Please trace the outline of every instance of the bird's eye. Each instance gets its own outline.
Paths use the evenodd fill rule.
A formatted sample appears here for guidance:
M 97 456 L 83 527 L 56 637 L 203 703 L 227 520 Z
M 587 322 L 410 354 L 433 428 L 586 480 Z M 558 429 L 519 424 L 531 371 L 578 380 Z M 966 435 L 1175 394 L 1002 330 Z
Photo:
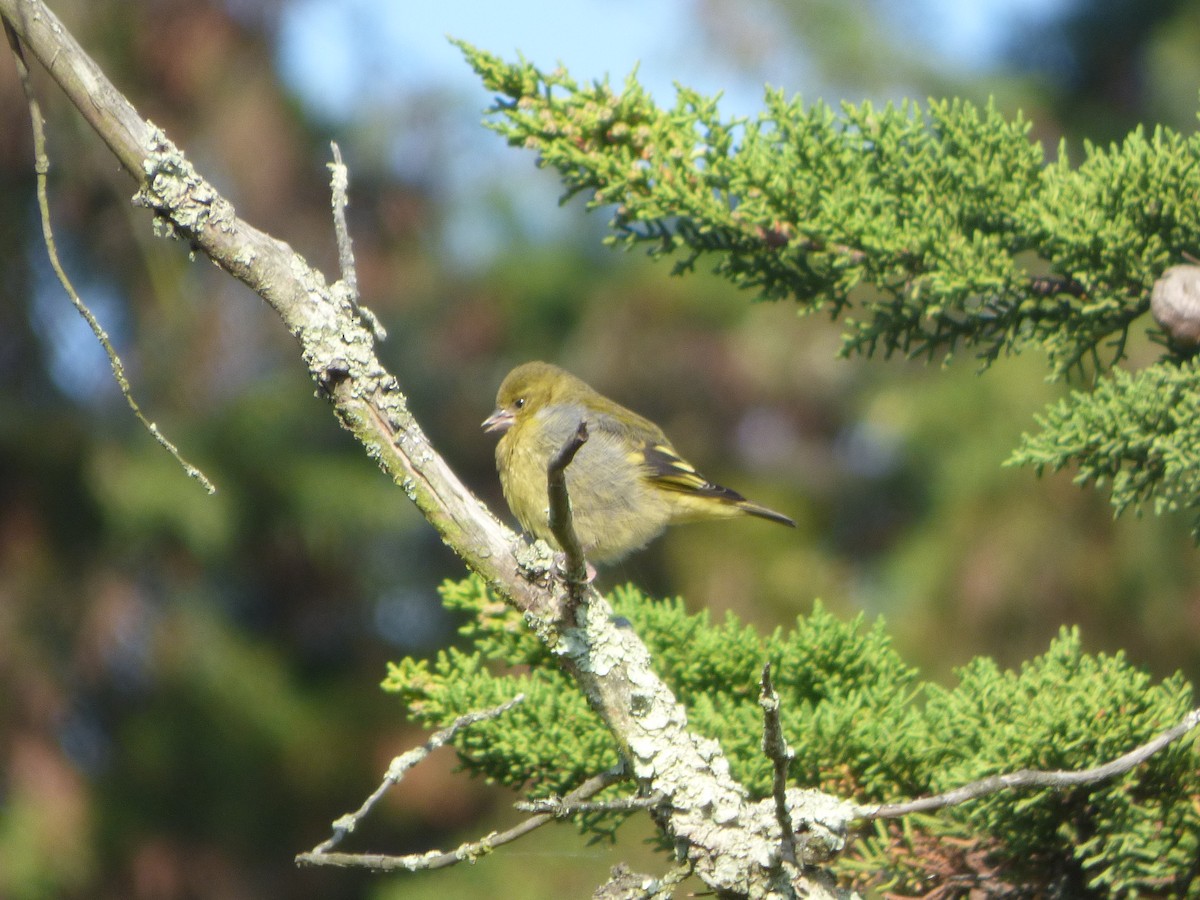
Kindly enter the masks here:
M 522 397 L 515 400 L 514 405 L 517 409 L 523 408 L 526 402 L 525 398 Z

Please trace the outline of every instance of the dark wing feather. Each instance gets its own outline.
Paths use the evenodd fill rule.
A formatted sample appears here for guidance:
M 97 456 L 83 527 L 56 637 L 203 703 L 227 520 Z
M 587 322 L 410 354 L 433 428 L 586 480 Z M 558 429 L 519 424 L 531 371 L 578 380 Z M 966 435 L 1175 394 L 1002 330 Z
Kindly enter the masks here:
M 714 498 L 734 504 L 745 501 L 744 497 L 735 491 L 710 481 L 698 472 L 692 465 L 682 458 L 668 445 L 660 443 L 647 443 L 641 450 L 650 480 L 664 488 Z
M 690 464 L 676 453 L 659 428 L 643 418 L 630 414 L 617 418 L 607 409 L 588 410 L 587 418 L 594 433 L 609 433 L 620 438 L 623 446 L 629 447 L 629 461 L 641 469 L 645 477 L 656 487 L 681 493 L 696 498 L 710 498 L 722 505 L 734 507 L 747 514 L 795 527 L 793 519 L 746 498 L 737 492 L 707 479 Z M 622 407 L 615 408 L 623 413 L 627 413 Z

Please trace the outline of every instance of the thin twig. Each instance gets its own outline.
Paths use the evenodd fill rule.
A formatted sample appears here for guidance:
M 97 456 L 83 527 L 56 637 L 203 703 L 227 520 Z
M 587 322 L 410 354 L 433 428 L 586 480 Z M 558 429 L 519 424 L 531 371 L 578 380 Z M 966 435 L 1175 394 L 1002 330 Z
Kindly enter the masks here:
M 764 724 L 762 744 L 763 753 L 772 761 L 774 770 L 773 791 L 777 819 L 781 832 L 782 859 L 793 864 L 799 864 L 796 849 L 795 834 L 786 795 L 789 768 L 795 754 L 787 742 L 783 732 L 780 714 L 780 699 L 772 684 L 770 663 L 766 662 L 762 668 L 761 690 L 759 702 L 763 712 Z
M 662 898 L 668 900 L 675 895 L 675 889 L 693 874 L 694 868 L 690 863 L 684 862 L 674 867 L 658 880 L 659 890 L 647 900 L 658 900 Z M 692 896 L 700 896 L 693 892 Z
M 343 161 L 339 145 L 335 142 L 330 142 L 334 162 L 327 165 L 331 173 L 331 199 L 342 286 L 346 295 L 377 339 L 383 341 L 387 336 L 386 329 L 370 309 L 362 305 L 358 287 L 355 257 L 345 212 L 348 205 L 348 170 Z
M 499 717 L 525 700 L 524 694 L 519 694 L 508 701 L 493 708 L 467 713 L 459 717 L 450 725 L 434 734 L 421 746 L 410 750 L 392 760 L 382 782 L 355 812 L 341 817 L 333 823 L 334 831 L 330 838 L 315 847 L 308 855 L 322 855 L 331 850 L 356 829 L 361 820 L 368 814 L 389 788 L 400 781 L 409 770 L 429 756 L 432 752 L 450 741 L 463 729 L 472 725 Z
M 1041 297 L 1050 297 L 1060 294 L 1068 294 L 1079 298 L 1086 294 L 1086 288 L 1078 281 L 1068 276 L 1045 275 L 1041 276 L 1031 277 L 1028 282 L 1028 289 L 1031 294 Z
M 570 803 L 564 797 L 550 797 L 529 801 L 519 801 L 513 806 L 520 811 L 540 814 L 545 813 L 561 818 L 583 813 L 606 812 L 630 812 L 651 809 L 662 803 L 664 798 L 660 793 L 649 796 L 618 798 L 612 800 Z
M 690 864 L 685 863 L 674 867 L 660 878 L 633 872 L 622 862 L 612 868 L 609 879 L 592 893 L 592 900 L 669 900 L 676 895 L 676 888 L 692 874 L 693 868 Z
M 1059 788 L 1095 783 L 1127 772 L 1169 744 L 1181 738 L 1200 724 L 1200 707 L 1188 713 L 1181 722 L 1147 742 L 1112 761 L 1093 768 L 1075 771 L 1059 770 L 1024 770 L 987 777 L 941 794 L 909 801 L 871 806 L 862 806 L 857 809 L 857 818 L 868 820 L 897 817 L 916 812 L 923 812 L 960 804 L 1000 790 L 1030 787 Z
M 574 528 L 571 504 L 566 485 L 565 472 L 579 450 L 589 439 L 588 425 L 585 419 L 579 425 L 575 433 L 569 437 L 548 465 L 547 475 L 549 499 L 549 525 L 555 539 L 565 554 L 564 576 L 574 592 L 588 582 L 587 564 L 582 547 Z
M 99 321 L 77 293 L 60 262 L 50 219 L 47 183 L 47 176 L 50 166 L 46 148 L 44 124 L 20 40 L 10 24 L 5 20 L 4 27 L 27 102 L 31 123 L 35 157 L 36 191 L 44 242 L 52 268 L 73 305 L 89 326 L 108 357 L 112 372 L 121 392 L 135 416 L 157 442 L 175 458 L 189 477 L 195 480 L 210 494 L 216 493 L 216 487 L 201 470 L 186 460 L 175 445 L 164 436 L 155 423 L 150 422 L 133 396 L 131 387 L 126 377 L 124 365 Z
M 552 814 L 544 813 L 532 817 L 503 832 L 494 832 L 479 840 L 465 843 L 451 851 L 431 851 L 427 853 L 398 856 L 375 854 L 334 853 L 313 851 L 298 855 L 295 861 L 301 865 L 325 865 L 341 867 L 358 867 L 381 871 L 405 870 L 409 871 L 438 869 L 479 858 L 497 847 L 514 841 L 555 819 Z M 590 778 L 562 798 L 565 803 L 576 803 L 595 795 L 610 785 L 626 777 L 622 770 L 611 770 Z
M 348 171 L 343 161 L 339 145 L 334 141 L 330 143 L 334 161 L 327 166 L 331 172 L 331 198 L 338 252 L 341 277 L 351 295 L 357 299 L 358 293 L 356 267 L 351 238 L 347 223 L 345 211 L 348 204 Z

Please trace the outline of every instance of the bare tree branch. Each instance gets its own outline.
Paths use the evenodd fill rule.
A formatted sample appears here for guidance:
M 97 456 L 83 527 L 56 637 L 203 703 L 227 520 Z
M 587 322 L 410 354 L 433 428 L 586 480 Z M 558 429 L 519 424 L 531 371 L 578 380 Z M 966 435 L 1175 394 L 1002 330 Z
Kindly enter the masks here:
M 797 860 L 795 834 L 787 798 L 787 787 L 789 768 L 795 754 L 787 742 L 783 732 L 780 713 L 780 699 L 772 684 L 770 662 L 763 664 L 759 704 L 763 711 L 764 725 L 762 744 L 763 752 L 773 763 L 773 796 L 775 804 L 775 811 L 781 834 L 782 859 L 794 866 L 801 863 Z
M 561 818 L 583 813 L 604 812 L 629 812 L 652 809 L 664 801 L 661 795 L 645 797 L 628 797 L 604 801 L 578 802 L 570 802 L 564 797 L 552 797 L 529 801 L 521 801 L 514 804 L 515 808 L 524 812 L 545 813 Z
M 467 713 L 459 717 L 449 726 L 436 732 L 422 745 L 394 758 L 379 786 L 354 813 L 342 816 L 333 823 L 333 835 L 303 856 L 308 857 L 321 855 L 329 852 L 347 836 L 355 831 L 359 823 L 374 807 L 390 787 L 402 780 L 406 773 L 429 756 L 432 752 L 448 743 L 463 729 L 472 725 L 501 716 L 526 699 L 522 693 L 494 708 Z
M 582 586 L 590 581 L 584 552 L 573 526 L 573 514 L 565 478 L 566 468 L 589 438 L 588 421 L 582 420 L 574 434 L 570 436 L 549 463 L 547 473 L 549 504 L 549 526 L 565 557 L 564 574 L 572 593 L 573 602 L 577 600 Z
M 331 199 L 341 275 L 341 279 L 352 298 L 357 301 L 359 297 L 355 259 L 345 211 L 348 204 L 348 193 L 349 177 L 347 168 L 343 161 L 339 145 L 336 141 L 331 141 L 331 149 L 334 162 L 327 164 L 331 172 Z
M 4 29 L 14 57 L 19 78 L 29 109 L 35 157 L 36 193 L 44 242 L 52 269 L 74 307 L 88 325 L 107 356 L 115 381 L 135 417 L 159 444 L 170 453 L 181 466 L 187 476 L 198 482 L 210 495 L 216 492 L 216 487 L 199 468 L 187 461 L 177 448 L 143 412 L 133 393 L 125 373 L 124 365 L 102 325 L 75 289 L 60 261 L 51 222 L 47 190 L 47 176 L 50 166 L 46 145 L 44 126 L 39 104 L 29 76 L 29 71 L 18 36 L 9 23 L 5 20 Z
M 345 211 L 349 201 L 348 196 L 349 177 L 348 170 L 343 161 L 339 145 L 333 140 L 331 147 L 334 162 L 327 164 L 331 172 L 331 199 L 341 278 L 334 286 L 335 291 L 340 286 L 349 302 L 355 306 L 376 338 L 381 341 L 386 340 L 387 334 L 386 329 L 370 309 L 362 305 L 358 287 L 356 264 Z
M 991 776 L 937 795 L 904 802 L 858 807 L 856 818 L 867 820 L 897 817 L 917 812 L 925 812 L 963 803 L 1000 790 L 1032 787 L 1062 788 L 1095 783 L 1127 772 L 1200 725 L 1200 707 L 1188 713 L 1181 722 L 1147 742 L 1110 762 L 1090 769 L 1072 771 L 1060 770 L 1020 770 L 1010 773 Z
M 632 871 L 623 864 L 617 864 L 611 871 L 609 879 L 593 893 L 592 900 L 668 900 L 675 896 L 676 889 L 691 873 L 691 868 L 685 865 L 676 867 L 661 878 L 657 878 Z
M 451 851 L 430 851 L 423 854 L 395 855 L 322 852 L 313 851 L 296 856 L 296 864 L 310 866 L 358 867 L 381 871 L 412 871 L 445 868 L 464 861 L 472 861 L 505 844 L 515 841 L 556 818 L 553 814 L 543 813 L 534 816 L 503 832 L 494 832 L 477 841 L 465 843 Z M 613 783 L 626 777 L 623 772 L 613 771 L 593 776 L 563 798 L 564 803 L 575 803 L 594 795 Z

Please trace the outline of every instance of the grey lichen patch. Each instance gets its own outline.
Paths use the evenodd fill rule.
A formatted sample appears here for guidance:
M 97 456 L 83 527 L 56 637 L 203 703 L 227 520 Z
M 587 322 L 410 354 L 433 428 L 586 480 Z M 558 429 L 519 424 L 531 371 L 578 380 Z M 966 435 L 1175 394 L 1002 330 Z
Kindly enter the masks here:
M 374 408 L 385 420 L 389 428 L 394 431 L 396 443 L 406 449 L 417 440 L 412 431 L 417 428 L 407 404 L 407 398 L 400 390 L 398 385 L 392 377 L 385 374 L 374 381 L 375 392 L 372 401 Z
M 553 575 L 554 567 L 554 552 L 546 542 L 540 539 L 531 543 L 520 541 L 515 549 L 514 554 L 520 574 L 529 581 L 535 583 L 543 583 Z
M 374 339 L 345 301 L 336 299 L 321 273 L 308 264 L 296 253 L 290 260 L 291 274 L 301 287 L 300 301 L 289 308 L 287 321 L 303 347 L 305 360 L 314 376 L 322 382 L 334 377 L 351 385 L 356 397 L 385 392 L 379 391 L 380 384 L 387 374 L 374 351 Z M 396 407 L 397 421 L 407 417 L 403 397 L 390 392 L 388 401 Z
M 415 502 L 417 498 L 417 492 L 415 483 L 412 477 L 406 475 L 400 480 L 399 485 L 401 489 L 405 494 L 409 500 Z
M 363 326 L 369 330 L 376 340 L 382 341 L 387 339 L 387 331 L 375 313 L 363 304 L 355 289 L 351 288 L 344 279 L 338 279 L 330 288 L 333 299 L 339 304 L 353 310 Z
M 846 847 L 851 823 L 854 821 L 856 809 L 854 805 L 814 789 L 790 788 L 787 792 L 788 805 L 799 855 L 806 864 L 826 863 Z M 769 798 L 753 804 L 747 804 L 741 811 L 740 823 L 747 832 L 756 836 L 760 855 L 763 848 L 778 848 L 781 834 L 774 799 Z M 771 861 L 755 860 L 764 865 Z
M 198 174 L 182 152 L 168 139 L 163 131 L 151 123 L 150 139 L 142 163 L 144 178 L 142 187 L 133 197 L 133 203 L 154 210 L 156 235 L 189 239 L 208 226 L 230 230 L 236 217 L 232 205 Z
M 608 604 L 590 597 L 579 604 L 576 610 L 577 626 L 564 629 L 562 647 L 572 656 L 579 670 L 590 672 L 602 678 L 607 676 L 613 669 L 629 662 L 624 630 L 614 627 L 612 621 L 612 611 Z
M 493 841 L 497 834 L 494 830 L 475 843 L 463 845 L 456 849 L 455 855 L 459 860 L 473 862 L 495 851 Z
M 541 642 L 552 652 L 557 652 L 561 636 L 554 622 L 550 619 L 527 610 L 523 615 L 525 623 L 536 635 Z
M 743 814 L 743 804 L 733 798 L 722 796 L 714 800 L 711 805 L 711 819 L 718 824 L 730 824 L 741 821 Z
M 423 854 L 410 856 L 401 857 L 405 868 L 410 871 L 416 871 L 427 870 L 432 862 L 443 856 L 442 851 L 436 850 L 430 850 Z
M 662 698 L 654 694 L 639 692 L 635 691 L 630 694 L 630 711 L 642 728 L 649 732 L 660 732 L 667 728 L 687 724 L 680 722 L 676 707 L 673 703 L 662 702 Z
M 633 688 L 637 690 L 648 690 L 653 691 L 658 689 L 660 683 L 658 678 L 652 669 L 638 667 L 633 669 L 629 673 L 629 681 Z
M 845 848 L 851 824 L 854 820 L 856 810 L 854 805 L 836 797 L 814 789 L 793 788 L 787 791 L 788 805 L 799 842 L 802 846 L 805 863 L 826 862 Z
M 655 762 L 657 746 L 650 738 L 632 738 L 628 745 L 633 758 L 632 772 L 637 779 L 642 780 L 654 779 L 658 771 Z
M 234 254 L 233 261 L 235 265 L 244 269 L 248 269 L 254 264 L 258 257 L 257 250 L 252 246 L 248 244 L 240 244 Z
M 378 361 L 371 349 L 353 341 L 346 342 L 336 333 L 323 329 L 319 323 L 299 322 L 297 326 L 297 336 L 304 349 L 303 355 L 311 373 L 321 382 L 342 381 L 351 387 L 353 396 L 359 399 L 374 386 L 373 375 L 377 372 Z

